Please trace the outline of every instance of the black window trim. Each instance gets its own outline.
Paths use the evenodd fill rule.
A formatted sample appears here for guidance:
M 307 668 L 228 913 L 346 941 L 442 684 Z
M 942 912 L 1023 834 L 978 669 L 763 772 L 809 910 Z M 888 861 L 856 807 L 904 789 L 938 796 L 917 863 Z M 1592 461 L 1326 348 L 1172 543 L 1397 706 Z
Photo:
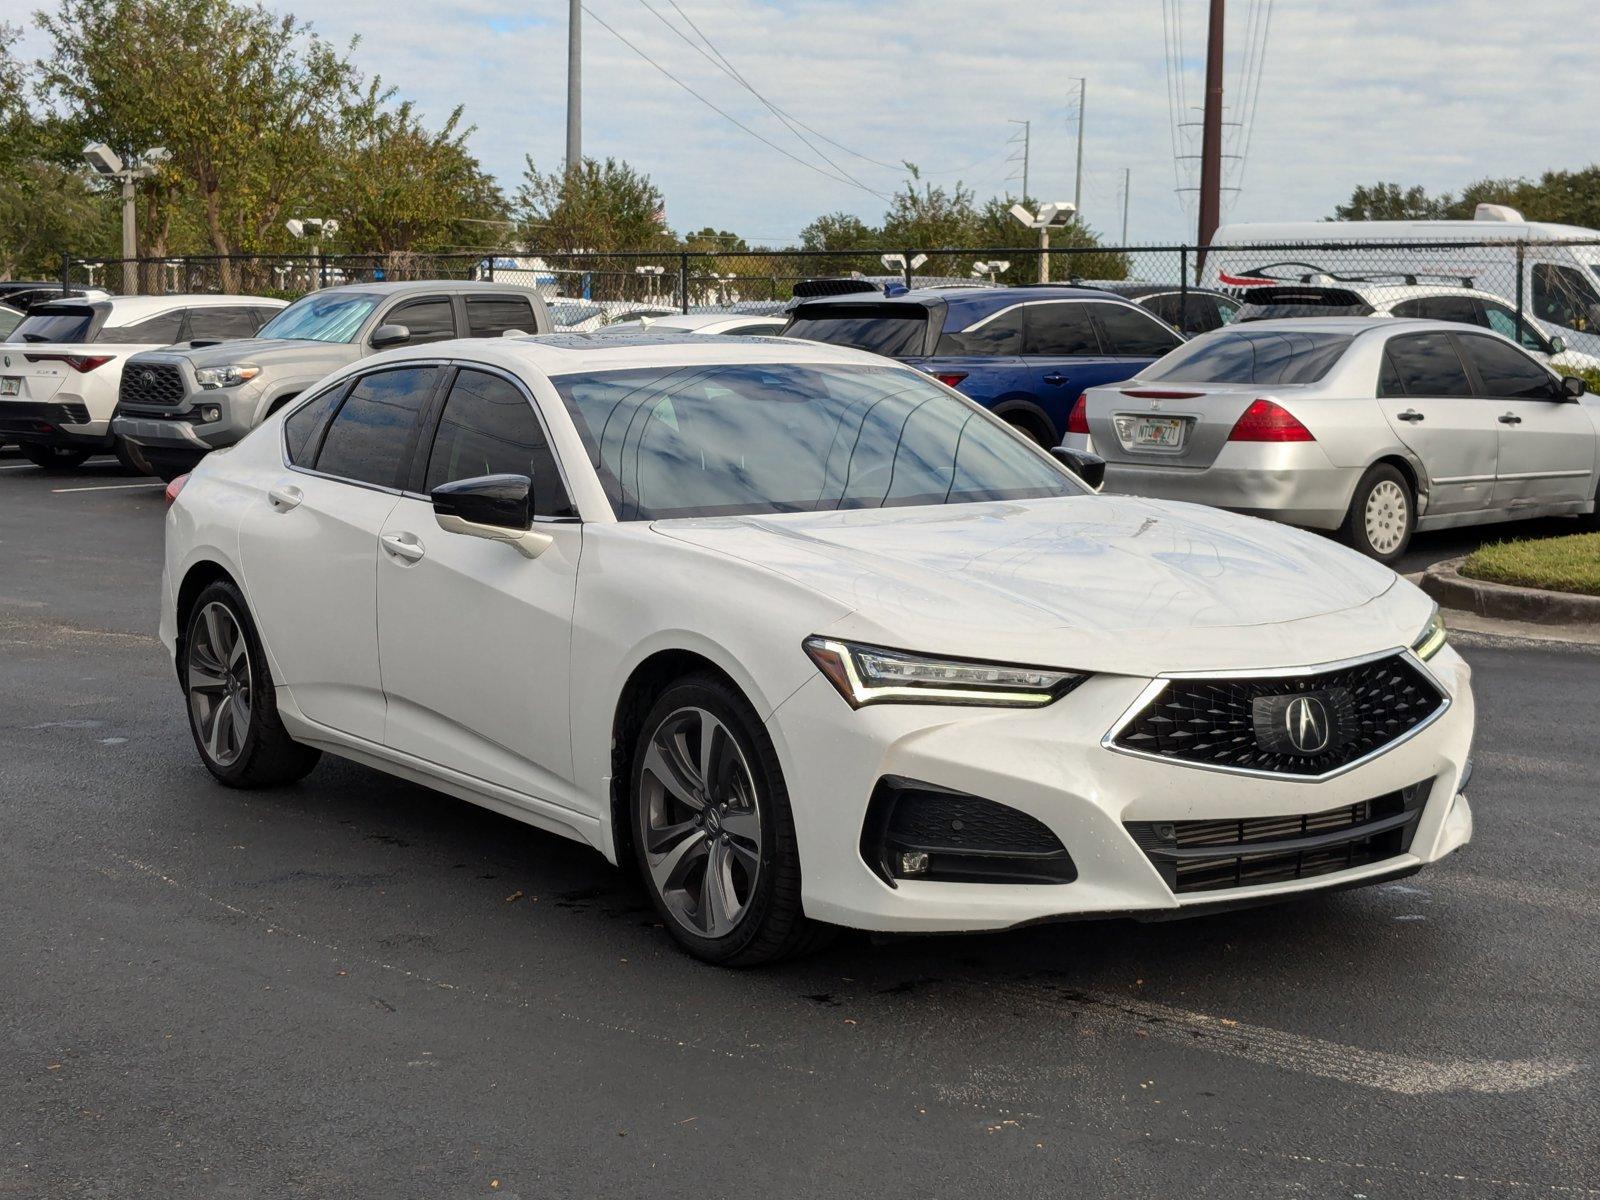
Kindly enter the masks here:
M 421 425 L 439 394 L 440 380 L 453 377 L 450 359 L 422 358 L 387 362 L 375 368 L 353 373 L 337 382 L 334 387 L 342 390 L 319 433 L 312 462 L 319 460 L 327 433 L 337 418 L 354 387 L 363 380 L 379 374 L 421 367 L 440 367 L 439 378 L 422 404 L 399 459 L 400 463 L 407 464 L 406 481 L 410 481 L 409 467 L 414 461 Z M 286 434 L 281 443 L 284 462 L 289 470 L 347 485 L 397 496 L 410 495 L 427 501 L 427 496 L 416 496 L 397 486 L 388 486 L 355 479 L 292 463 L 288 458 Z M 307 397 L 305 403 L 327 394 L 327 388 Z M 293 409 L 287 410 L 284 421 L 301 407 L 302 403 L 296 403 Z
M 1119 297 L 1097 297 L 1084 301 L 1091 305 L 1089 316 L 1101 344 L 1103 356 L 1115 359 L 1159 359 L 1186 344 L 1189 339 L 1179 330 L 1142 305 Z M 1161 332 L 1174 336 L 1176 343 L 1157 355 L 1117 353 L 1114 344 L 1093 305 L 1117 307 L 1132 309 L 1141 319 L 1153 323 Z
M 568 473 L 541 407 L 529 388 L 516 374 L 503 368 L 473 360 L 450 359 L 441 361 L 445 368 L 441 386 L 437 387 L 420 413 L 410 453 L 410 462 L 404 477 L 406 486 L 399 491 L 402 496 L 431 503 L 431 497 L 424 490 L 428 461 L 448 397 L 458 375 L 465 370 L 476 371 L 498 377 L 510 383 L 527 401 L 544 436 L 569 506 L 574 514 L 570 516 L 544 516 L 534 513 L 534 524 L 564 524 L 583 523 Z

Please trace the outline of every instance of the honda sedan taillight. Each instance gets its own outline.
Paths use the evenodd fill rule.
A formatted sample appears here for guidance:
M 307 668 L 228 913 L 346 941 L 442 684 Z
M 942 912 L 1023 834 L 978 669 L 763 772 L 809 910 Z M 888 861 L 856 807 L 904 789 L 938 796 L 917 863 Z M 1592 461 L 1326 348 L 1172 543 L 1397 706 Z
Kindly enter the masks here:
M 1270 400 L 1258 398 L 1252 402 L 1235 424 L 1229 436 L 1229 441 L 1286 443 L 1315 441 L 1314 436 L 1300 421 L 1280 405 Z
M 1069 414 L 1066 426 L 1066 433 L 1088 435 L 1090 432 L 1086 412 L 1086 393 L 1079 395 Z

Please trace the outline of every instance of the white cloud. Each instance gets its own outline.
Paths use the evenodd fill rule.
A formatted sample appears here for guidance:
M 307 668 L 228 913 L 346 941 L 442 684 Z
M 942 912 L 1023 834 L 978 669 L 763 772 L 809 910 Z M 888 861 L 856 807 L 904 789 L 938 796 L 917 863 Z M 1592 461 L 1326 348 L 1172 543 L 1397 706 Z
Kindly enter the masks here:
M 1033 120 L 1032 191 L 1050 200 L 1073 194 L 1073 136 L 1066 113 L 1074 75 L 1089 77 L 1084 209 L 1088 221 L 1114 236 L 1119 231 L 1122 168 L 1133 168 L 1132 240 L 1191 240 L 1190 220 L 1176 195 L 1158 0 L 1106 0 L 1004 5 L 963 1 L 677 0 L 684 10 L 765 96 L 829 137 L 884 163 L 912 159 L 942 183 L 961 177 L 982 196 L 1005 189 L 1007 118 Z M 1593 15 L 1588 0 L 1549 0 L 1509 8 L 1495 0 L 1348 0 L 1276 4 L 1254 135 L 1233 220 L 1322 218 L 1359 183 L 1385 178 L 1447 190 L 1477 178 L 1584 165 L 1593 148 L 1585 122 L 1600 100 L 1592 46 L 1560 33 L 1588 29 Z M 534 9 L 498 0 L 343 0 L 324 9 L 287 4 L 336 41 L 361 36 L 357 59 L 437 118 L 464 103 L 476 153 L 512 189 L 526 152 L 543 167 L 558 166 L 564 151 L 566 3 L 545 0 Z M 843 208 L 875 220 L 885 205 L 875 196 L 807 170 L 738 130 L 673 84 L 591 19 L 585 26 L 584 150 L 625 159 L 651 175 L 667 194 L 670 222 L 680 230 L 709 224 L 765 238 L 786 239 L 818 213 Z M 639 0 L 588 0 L 595 13 L 709 99 L 802 158 L 816 157 L 751 96 L 669 31 Z M 1199 104 L 1204 0 L 1177 0 L 1185 15 L 1189 101 Z M 894 189 L 898 175 L 821 144 L 841 167 L 880 192 Z M 1235 0 L 1231 33 L 1242 48 L 1246 2 Z M 667 0 L 648 2 L 687 31 Z

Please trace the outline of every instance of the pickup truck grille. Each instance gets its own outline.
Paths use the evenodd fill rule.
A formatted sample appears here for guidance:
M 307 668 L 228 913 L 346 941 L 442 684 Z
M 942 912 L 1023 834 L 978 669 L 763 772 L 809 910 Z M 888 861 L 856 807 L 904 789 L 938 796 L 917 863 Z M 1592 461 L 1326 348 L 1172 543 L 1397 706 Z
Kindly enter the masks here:
M 184 402 L 187 390 L 179 367 L 169 364 L 145 364 L 131 362 L 124 368 L 119 387 L 119 405 L 172 407 Z

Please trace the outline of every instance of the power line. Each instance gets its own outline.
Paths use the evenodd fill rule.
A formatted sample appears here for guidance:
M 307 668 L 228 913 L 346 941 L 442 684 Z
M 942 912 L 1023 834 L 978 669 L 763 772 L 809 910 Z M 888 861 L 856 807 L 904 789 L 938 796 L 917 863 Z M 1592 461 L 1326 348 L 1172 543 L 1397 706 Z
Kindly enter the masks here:
M 683 81 L 625 37 L 584 3 L 583 11 L 642 59 L 703 104 L 743 131 L 800 165 L 837 182 L 857 187 L 883 200 L 890 199 L 887 195 L 843 176 L 837 175 L 798 156 L 774 142 L 721 108 Z
M 705 48 L 696 43 L 669 21 L 646 0 L 639 0 L 640 4 L 672 32 L 708 61 L 743 87 L 772 113 L 805 145 L 839 174 L 860 188 L 876 194 L 875 190 L 854 177 L 802 133 L 800 125 L 752 86 L 717 49 L 673 0 L 668 1 L 705 43 Z

